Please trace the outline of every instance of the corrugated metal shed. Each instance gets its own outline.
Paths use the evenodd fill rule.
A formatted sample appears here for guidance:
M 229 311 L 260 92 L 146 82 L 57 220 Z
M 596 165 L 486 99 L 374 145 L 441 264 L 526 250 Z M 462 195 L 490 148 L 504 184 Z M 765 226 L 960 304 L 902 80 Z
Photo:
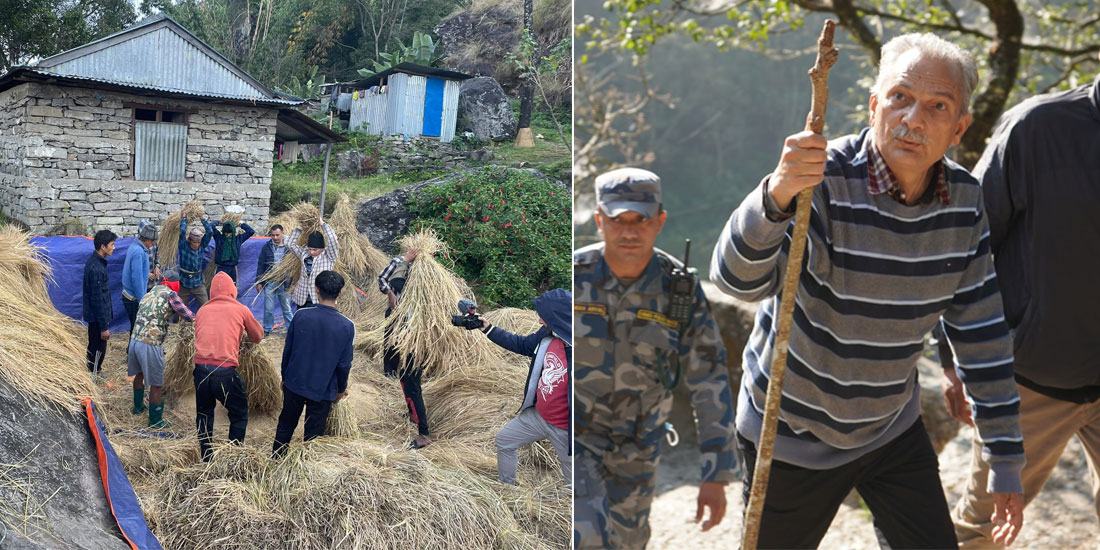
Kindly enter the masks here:
M 471 77 L 460 73 L 408 64 L 402 64 L 352 84 L 371 83 L 371 89 L 360 90 L 358 100 L 351 102 L 349 128 L 372 134 L 394 135 L 399 134 L 411 137 L 425 135 L 438 135 L 442 142 L 453 141 L 457 119 L 457 110 L 460 87 L 460 80 Z M 429 75 L 434 80 L 443 78 L 442 99 L 442 108 L 426 106 Z M 403 72 L 401 68 L 411 68 L 426 74 Z M 427 115 L 440 118 L 425 121 Z M 455 75 L 464 78 L 451 79 Z M 384 82 L 379 76 L 387 77 Z
M 283 99 L 272 90 L 261 84 L 167 16 L 160 15 L 149 18 L 123 31 L 40 61 L 32 67 L 38 72 L 164 90 L 220 97 L 262 100 Z

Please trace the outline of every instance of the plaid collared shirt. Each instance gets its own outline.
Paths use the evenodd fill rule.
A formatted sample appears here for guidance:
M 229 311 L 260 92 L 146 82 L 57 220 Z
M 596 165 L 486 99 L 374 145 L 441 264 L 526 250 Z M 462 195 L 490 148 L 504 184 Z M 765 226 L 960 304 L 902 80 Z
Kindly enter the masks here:
M 298 239 L 302 232 L 301 228 L 294 229 L 284 242 L 289 251 L 297 257 L 302 264 L 301 269 L 301 274 L 293 290 L 292 297 L 295 303 L 300 306 L 304 304 L 308 298 L 315 304 L 319 302 L 315 289 L 315 281 L 318 274 L 327 270 L 333 270 L 338 258 L 338 241 L 336 233 L 328 223 L 322 223 L 322 230 L 325 240 L 325 250 L 313 260 L 310 274 L 306 276 L 305 259 L 309 257 L 309 248 L 297 245 Z
M 868 160 L 868 190 L 870 194 L 875 195 L 885 193 L 899 202 L 905 204 L 907 200 L 906 193 L 901 189 L 891 171 L 869 134 L 866 140 L 866 152 Z M 937 197 L 945 205 L 950 205 L 950 197 L 942 159 L 933 166 L 935 173 L 933 177 L 933 184 L 927 187 L 919 202 L 926 203 Z

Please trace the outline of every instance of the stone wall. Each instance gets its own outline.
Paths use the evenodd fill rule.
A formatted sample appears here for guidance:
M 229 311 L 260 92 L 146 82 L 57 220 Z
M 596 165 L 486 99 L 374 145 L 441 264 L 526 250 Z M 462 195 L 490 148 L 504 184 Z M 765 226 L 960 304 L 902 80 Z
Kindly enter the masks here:
M 402 171 L 446 169 L 450 170 L 468 167 L 470 160 L 489 160 L 481 157 L 474 158 L 470 152 L 456 150 L 452 145 L 432 138 L 417 137 L 406 139 L 401 135 L 381 136 L 376 145 L 369 146 L 366 151 L 345 151 L 334 155 L 330 160 L 332 170 L 344 177 L 364 177 L 373 173 L 394 173 Z M 323 145 L 309 146 L 302 146 L 301 152 L 303 159 L 307 161 L 318 156 L 323 157 Z M 472 153 L 484 153 L 476 151 Z
M 4 214 L 29 226 L 33 233 L 47 234 L 62 232 L 91 234 L 100 229 L 110 229 L 123 236 L 135 233 L 139 220 L 150 219 L 159 225 L 165 217 L 191 199 L 201 200 L 215 219 L 227 205 L 236 204 L 246 208 L 245 220 L 262 232 L 267 226 L 277 111 L 269 108 L 212 104 L 195 101 L 145 97 L 87 89 L 26 83 L 0 93 L 0 209 Z M 129 103 L 189 111 L 185 182 L 134 181 L 131 164 L 133 112 Z

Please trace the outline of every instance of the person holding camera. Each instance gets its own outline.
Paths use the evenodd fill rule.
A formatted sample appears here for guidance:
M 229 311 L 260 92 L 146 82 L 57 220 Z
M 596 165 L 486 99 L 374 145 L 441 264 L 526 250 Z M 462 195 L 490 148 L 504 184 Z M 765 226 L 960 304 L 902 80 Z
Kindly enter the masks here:
M 384 337 L 384 372 L 387 377 L 399 379 L 408 409 L 410 421 L 417 425 L 418 435 L 411 444 L 411 448 L 422 448 L 432 443 L 427 418 L 426 410 L 421 390 L 421 380 L 422 370 L 416 365 L 413 357 L 407 357 L 403 369 L 400 365 L 400 354 L 392 342 L 392 330 L 386 329 Z M 389 304 L 384 316 L 388 318 L 396 308 L 412 266 L 420 251 L 416 249 L 410 249 L 402 256 L 396 256 L 378 276 L 380 293 L 388 295 Z
M 543 439 L 549 439 L 559 457 L 563 477 L 567 485 L 572 485 L 571 374 L 572 321 L 572 292 L 559 288 L 547 292 L 533 300 L 541 329 L 527 336 L 517 335 L 492 325 L 479 316 L 481 329 L 492 342 L 505 349 L 532 358 L 518 415 L 506 424 L 496 436 L 498 479 L 504 483 L 516 485 L 517 452 L 519 448 Z

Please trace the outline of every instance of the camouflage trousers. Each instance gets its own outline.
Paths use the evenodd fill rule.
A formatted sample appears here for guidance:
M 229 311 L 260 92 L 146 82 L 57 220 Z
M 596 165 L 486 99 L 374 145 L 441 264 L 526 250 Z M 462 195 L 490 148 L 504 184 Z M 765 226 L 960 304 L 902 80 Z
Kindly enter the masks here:
M 575 550 L 603 548 L 643 549 L 650 538 L 649 515 L 656 488 L 656 475 L 659 459 L 659 445 L 627 460 L 610 452 L 599 455 L 578 444 L 575 459 L 574 546 Z

